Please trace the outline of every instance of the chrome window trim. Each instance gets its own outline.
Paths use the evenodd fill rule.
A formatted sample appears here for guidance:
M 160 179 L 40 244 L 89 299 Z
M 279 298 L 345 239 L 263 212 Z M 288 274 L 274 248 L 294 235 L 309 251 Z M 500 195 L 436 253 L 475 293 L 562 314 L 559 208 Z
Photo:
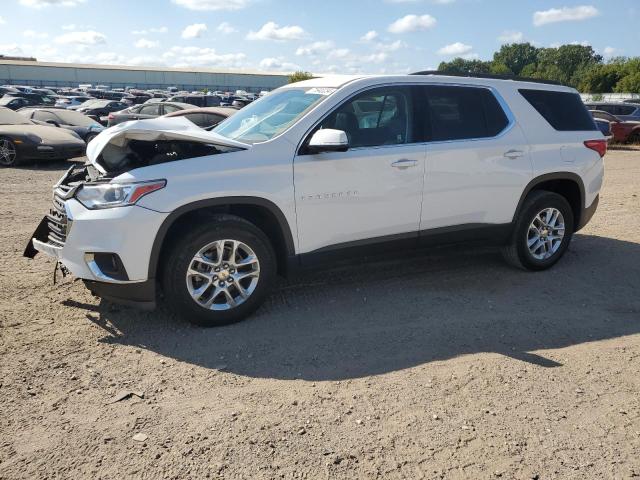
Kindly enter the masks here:
M 489 90 L 496 99 L 508 119 L 508 124 L 496 136 L 446 140 L 414 142 L 390 145 L 384 145 L 349 148 L 347 151 L 356 151 L 377 149 L 395 147 L 422 145 L 426 146 L 461 142 L 494 140 L 503 137 L 513 129 L 516 123 L 515 116 L 502 96 L 495 87 L 487 85 L 468 84 L 464 83 L 432 82 L 396 82 L 394 83 L 386 83 L 364 87 L 357 91 L 334 107 L 311 126 L 303 135 L 296 148 L 295 157 L 300 156 L 300 149 L 311 132 L 329 116 L 336 110 L 357 96 L 370 90 L 387 87 L 439 86 L 452 87 L 462 87 L 484 89 Z

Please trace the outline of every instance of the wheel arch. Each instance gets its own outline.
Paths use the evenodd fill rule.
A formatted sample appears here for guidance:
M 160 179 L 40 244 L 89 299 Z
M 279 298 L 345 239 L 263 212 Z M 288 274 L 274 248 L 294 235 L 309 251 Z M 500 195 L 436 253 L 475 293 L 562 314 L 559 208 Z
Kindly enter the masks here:
M 541 190 L 545 190 L 560 194 L 565 197 L 571 206 L 574 216 L 575 232 L 580 228 L 583 212 L 585 209 L 585 188 L 581 177 L 575 173 L 571 172 L 555 172 L 541 175 L 529 182 L 522 193 L 513 218 L 513 225 L 515 223 L 525 200 L 532 191 Z
M 266 199 L 259 197 L 247 197 L 236 196 L 232 197 L 224 197 L 201 200 L 184 205 L 176 209 L 164 220 L 155 237 L 150 256 L 148 274 L 149 279 L 156 278 L 162 267 L 159 260 L 164 249 L 170 245 L 173 237 L 185 226 L 198 217 L 219 213 L 225 213 L 235 215 L 249 221 L 261 229 L 270 240 L 275 251 L 279 273 L 286 273 L 291 258 L 295 258 L 295 246 L 291 229 L 285 215 L 277 205 Z

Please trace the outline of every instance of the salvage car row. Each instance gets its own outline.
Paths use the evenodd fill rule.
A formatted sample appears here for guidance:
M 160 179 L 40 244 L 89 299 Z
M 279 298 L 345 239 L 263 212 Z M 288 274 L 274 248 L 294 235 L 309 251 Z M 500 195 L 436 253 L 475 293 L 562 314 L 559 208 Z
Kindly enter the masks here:
M 88 143 L 106 128 L 87 114 L 85 109 L 72 110 L 53 106 L 24 107 L 17 112 L 5 107 L 0 107 L 0 166 L 8 167 L 15 166 L 30 160 L 63 160 L 83 156 Z M 151 108 L 145 114 L 139 113 L 141 109 L 116 113 L 117 117 L 109 114 L 109 126 L 128 120 L 147 119 L 163 116 L 172 117 L 181 116 L 200 128 L 210 130 L 223 120 L 237 112 L 237 108 L 227 107 L 217 107 L 195 108 L 189 104 L 178 104 L 171 102 L 164 104 L 157 103 L 143 106 Z

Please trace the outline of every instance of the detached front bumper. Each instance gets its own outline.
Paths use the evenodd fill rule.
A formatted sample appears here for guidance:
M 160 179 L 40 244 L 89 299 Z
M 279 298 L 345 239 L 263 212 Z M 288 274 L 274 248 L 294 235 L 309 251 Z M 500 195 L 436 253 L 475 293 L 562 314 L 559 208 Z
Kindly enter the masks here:
M 63 214 L 56 212 L 55 208 L 39 223 L 23 255 L 32 258 L 39 252 L 55 259 L 61 263 L 76 277 L 84 280 L 86 285 L 94 294 L 117 302 L 152 308 L 155 304 L 155 279 L 148 276 L 151 251 L 156 234 L 167 214 L 156 212 L 136 205 L 102 210 L 89 210 L 73 198 L 62 201 Z

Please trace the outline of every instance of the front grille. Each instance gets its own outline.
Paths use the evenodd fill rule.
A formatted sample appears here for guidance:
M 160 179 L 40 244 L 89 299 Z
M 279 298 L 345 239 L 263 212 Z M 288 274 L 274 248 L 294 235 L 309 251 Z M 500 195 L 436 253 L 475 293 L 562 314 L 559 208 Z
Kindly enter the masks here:
M 54 192 L 53 204 L 47 216 L 49 231 L 48 239 L 50 243 L 61 247 L 65 245 L 69 224 L 64 204 L 64 200 L 63 198 L 72 188 L 61 184 Z

